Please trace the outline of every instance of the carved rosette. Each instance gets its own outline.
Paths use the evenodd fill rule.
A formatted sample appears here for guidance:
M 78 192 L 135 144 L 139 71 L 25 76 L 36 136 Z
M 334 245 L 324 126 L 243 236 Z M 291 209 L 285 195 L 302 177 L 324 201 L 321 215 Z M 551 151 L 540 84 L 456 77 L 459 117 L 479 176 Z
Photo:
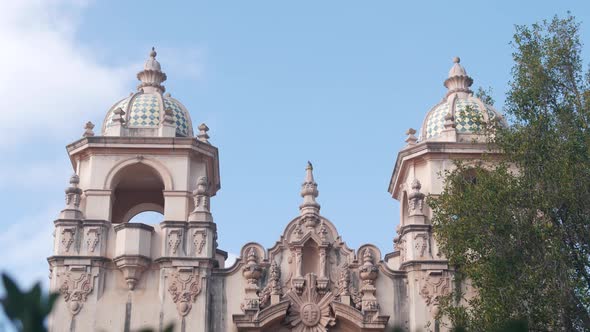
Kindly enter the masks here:
M 291 290 L 287 292 L 286 297 L 291 301 L 291 306 L 287 316 L 286 321 L 292 331 L 323 332 L 329 327 L 335 325 L 336 321 L 329 304 L 333 301 L 334 297 L 333 292 L 328 292 L 322 295 L 317 292 L 317 286 L 315 274 L 307 274 L 305 278 L 305 287 L 301 295 Z
M 86 272 L 86 267 L 73 267 L 63 275 L 63 281 L 59 289 L 59 291 L 63 297 L 71 314 L 75 315 L 79 313 L 87 299 L 88 295 L 93 291 L 93 278 L 91 274 Z
M 186 316 L 191 310 L 192 306 L 201 290 L 201 281 L 198 272 L 191 267 L 185 268 L 177 268 L 179 269 L 169 275 L 170 284 L 169 285 L 168 290 L 172 297 L 173 302 L 176 304 L 178 312 L 182 316 Z
M 420 285 L 421 287 L 419 293 L 424 299 L 431 312 L 433 318 L 438 313 L 439 297 L 447 295 L 451 292 L 451 279 L 449 275 L 442 271 L 432 271 L 427 273 L 421 278 Z

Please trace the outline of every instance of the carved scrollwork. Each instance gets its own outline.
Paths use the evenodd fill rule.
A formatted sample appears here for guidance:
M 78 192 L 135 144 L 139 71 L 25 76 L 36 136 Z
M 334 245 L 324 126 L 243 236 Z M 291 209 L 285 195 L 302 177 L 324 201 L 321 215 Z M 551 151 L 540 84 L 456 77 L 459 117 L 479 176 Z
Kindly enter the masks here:
M 84 267 L 82 267 L 77 269 L 75 268 L 67 272 L 63 276 L 63 281 L 59 289 L 59 291 L 62 295 L 72 315 L 79 313 L 87 299 L 88 295 L 93 291 L 93 278 L 91 274 L 86 272 Z
M 201 281 L 198 272 L 193 270 L 193 268 L 180 268 L 169 275 L 170 282 L 168 290 L 172 297 L 173 302 L 176 304 L 178 312 L 182 316 L 186 316 L 190 311 L 192 307 L 192 303 L 194 303 L 201 290 Z
M 433 271 L 424 276 L 421 281 L 421 287 L 419 293 L 424 299 L 426 303 L 430 308 L 430 309 L 434 316 L 438 309 L 439 301 L 440 296 L 448 295 L 451 291 L 451 280 L 450 276 L 446 273 L 441 271 Z

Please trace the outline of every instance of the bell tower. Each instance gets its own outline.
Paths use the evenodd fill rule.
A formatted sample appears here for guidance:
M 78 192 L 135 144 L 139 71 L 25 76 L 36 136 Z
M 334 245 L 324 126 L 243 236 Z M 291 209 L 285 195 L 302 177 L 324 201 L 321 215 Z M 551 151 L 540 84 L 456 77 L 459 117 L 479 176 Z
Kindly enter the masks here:
M 408 327 L 411 331 L 424 329 L 426 324 L 432 327 L 440 323 L 435 321 L 435 317 L 438 312 L 438 297 L 449 293 L 454 286 L 452 269 L 448 265 L 447 260 L 439 249 L 432 231 L 432 211 L 425 201 L 428 194 L 435 196 L 442 192 L 444 185 L 442 176 L 445 170 L 454 168 L 454 161 L 461 160 L 467 163 L 482 159 L 483 154 L 493 157 L 482 134 L 483 123 L 494 121 L 505 123 L 500 114 L 491 106 L 474 96 L 470 88 L 474 82 L 460 63 L 460 59 L 456 57 L 444 83 L 448 93 L 428 112 L 423 122 L 419 137 L 414 136 L 418 132 L 411 127 L 407 132 L 406 145 L 398 154 L 388 190 L 392 197 L 400 202 L 400 222 L 394 242 L 395 251 L 389 256 L 388 265 L 393 269 L 407 272 L 409 298 L 408 309 L 410 325 Z
M 207 317 L 207 297 L 198 295 L 206 292 L 208 276 L 213 268 L 223 267 L 227 254 L 217 248 L 217 229 L 210 210 L 210 199 L 220 188 L 218 149 L 209 142 L 208 127 L 201 123 L 198 134 L 194 137 L 191 118 L 185 106 L 166 92 L 163 83 L 167 78 L 156 58 L 157 52 L 152 49 L 142 71 L 136 74 L 140 82 L 136 91 L 115 103 L 107 112 L 99 135 L 95 135 L 93 123 L 87 123 L 83 137 L 66 146 L 74 172 L 66 192 L 66 206 L 55 222 L 55 237 L 53 255 L 48 258 L 50 269 L 50 290 L 62 293 L 49 323 L 52 331 L 135 330 L 145 326 L 160 327 L 171 321 L 180 322 L 183 329 L 207 331 L 206 321 L 197 317 Z M 154 211 L 163 214 L 161 222 L 155 225 L 129 222 L 133 217 L 144 211 Z M 96 321 L 105 311 L 109 312 L 110 321 Z

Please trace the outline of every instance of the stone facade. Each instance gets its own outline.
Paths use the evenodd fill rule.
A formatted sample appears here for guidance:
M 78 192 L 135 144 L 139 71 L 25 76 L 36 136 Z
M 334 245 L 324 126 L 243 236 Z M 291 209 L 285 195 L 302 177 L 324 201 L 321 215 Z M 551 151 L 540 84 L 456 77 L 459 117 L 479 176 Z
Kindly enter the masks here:
M 473 97 L 469 88 L 472 82 L 457 58 L 445 83 L 449 93 L 428 113 L 419 138 L 415 129 L 408 130 L 407 145 L 399 152 L 389 187 L 392 197 L 401 203 L 400 224 L 393 242 L 394 252 L 383 255 L 377 246 L 368 244 L 355 249 L 348 248 L 332 222 L 320 214 L 318 184 L 314 181 L 312 164 L 308 163 L 301 190 L 302 202 L 299 215 L 290 221 L 274 246 L 268 249 L 255 242 L 245 244 L 233 266 L 225 266 L 227 254 L 217 247 L 217 226 L 210 211 L 211 198 L 220 188 L 218 149 L 209 143 L 208 127 L 202 123 L 195 138 L 188 112 L 181 103 L 164 92 L 165 76 L 153 50 L 138 77 L 141 82 L 136 93 L 116 103 L 108 112 L 100 135 L 95 135 L 93 124 L 87 122 L 82 138 L 66 146 L 75 172 L 66 191 L 66 205 L 56 221 L 53 254 L 48 259 L 50 267 L 50 289 L 62 294 L 49 321 L 51 331 L 129 331 L 148 326 L 160 329 L 174 321 L 177 331 L 383 331 L 398 325 L 410 330 L 445 330 L 444 324 L 435 320 L 439 296 L 447 294 L 455 287 L 465 287 L 454 282 L 453 274 L 432 235 L 431 211 L 425 202 L 426 194 L 438 194 L 443 188 L 438 172 L 452 167 L 454 159 L 476 160 L 487 150 L 471 120 L 480 116 L 485 121 L 499 116 L 492 107 Z M 163 214 L 163 221 L 155 226 L 128 222 L 142 211 L 157 211 Z

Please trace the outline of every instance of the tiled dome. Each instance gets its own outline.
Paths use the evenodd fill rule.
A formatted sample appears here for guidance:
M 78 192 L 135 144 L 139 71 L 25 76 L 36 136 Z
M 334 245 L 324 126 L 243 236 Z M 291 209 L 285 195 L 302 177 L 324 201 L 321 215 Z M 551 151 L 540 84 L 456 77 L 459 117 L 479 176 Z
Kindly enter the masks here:
M 120 108 L 125 112 L 126 123 L 128 128 L 157 128 L 164 114 L 164 109 L 171 109 L 173 112 L 173 118 L 176 125 L 176 135 L 183 137 L 193 136 L 192 124 L 189 113 L 183 105 L 177 100 L 168 95 L 163 96 L 161 93 L 146 93 L 138 92 L 116 103 L 108 112 L 105 119 L 103 127 L 103 132 L 110 126 L 114 125 L 113 117 L 115 109 Z
M 499 118 L 497 111 L 490 105 L 484 104 L 480 99 L 470 96 L 466 99 L 458 98 L 450 101 L 446 99 L 437 105 L 427 114 L 423 127 L 423 131 L 421 137 L 425 139 L 433 138 L 439 136 L 444 128 L 445 118 L 454 105 L 454 116 L 455 128 L 458 133 L 476 133 L 481 130 L 481 122 L 486 122 L 493 119 Z
M 144 70 L 138 73 L 137 77 L 141 82 L 138 87 L 138 91 L 114 104 L 107 113 L 103 122 L 102 135 L 111 136 L 109 128 L 114 127 L 122 122 L 128 136 L 154 136 L 162 125 L 175 126 L 176 137 L 189 137 L 193 136 L 192 124 L 189 113 L 183 105 L 169 94 L 164 95 L 165 87 L 161 84 L 167 79 L 166 74 L 162 72 L 160 64 L 155 58 L 157 54 L 153 48 L 144 66 Z M 165 117 L 168 109 L 172 111 L 172 119 Z M 121 117 L 117 115 L 119 108 L 122 112 Z
M 460 59 L 455 57 L 454 64 L 444 85 L 448 88 L 448 92 L 441 102 L 434 106 L 427 114 L 423 124 L 420 136 L 420 140 L 424 140 L 435 139 L 441 135 L 445 129 L 445 122 L 448 121 L 452 123 L 457 134 L 469 134 L 478 133 L 482 128 L 482 122 L 486 122 L 496 119 L 503 123 L 505 123 L 501 115 L 490 105 L 485 104 L 481 99 L 474 97 L 472 91 L 469 89 L 473 81 L 467 74 L 465 70 L 460 64 Z

